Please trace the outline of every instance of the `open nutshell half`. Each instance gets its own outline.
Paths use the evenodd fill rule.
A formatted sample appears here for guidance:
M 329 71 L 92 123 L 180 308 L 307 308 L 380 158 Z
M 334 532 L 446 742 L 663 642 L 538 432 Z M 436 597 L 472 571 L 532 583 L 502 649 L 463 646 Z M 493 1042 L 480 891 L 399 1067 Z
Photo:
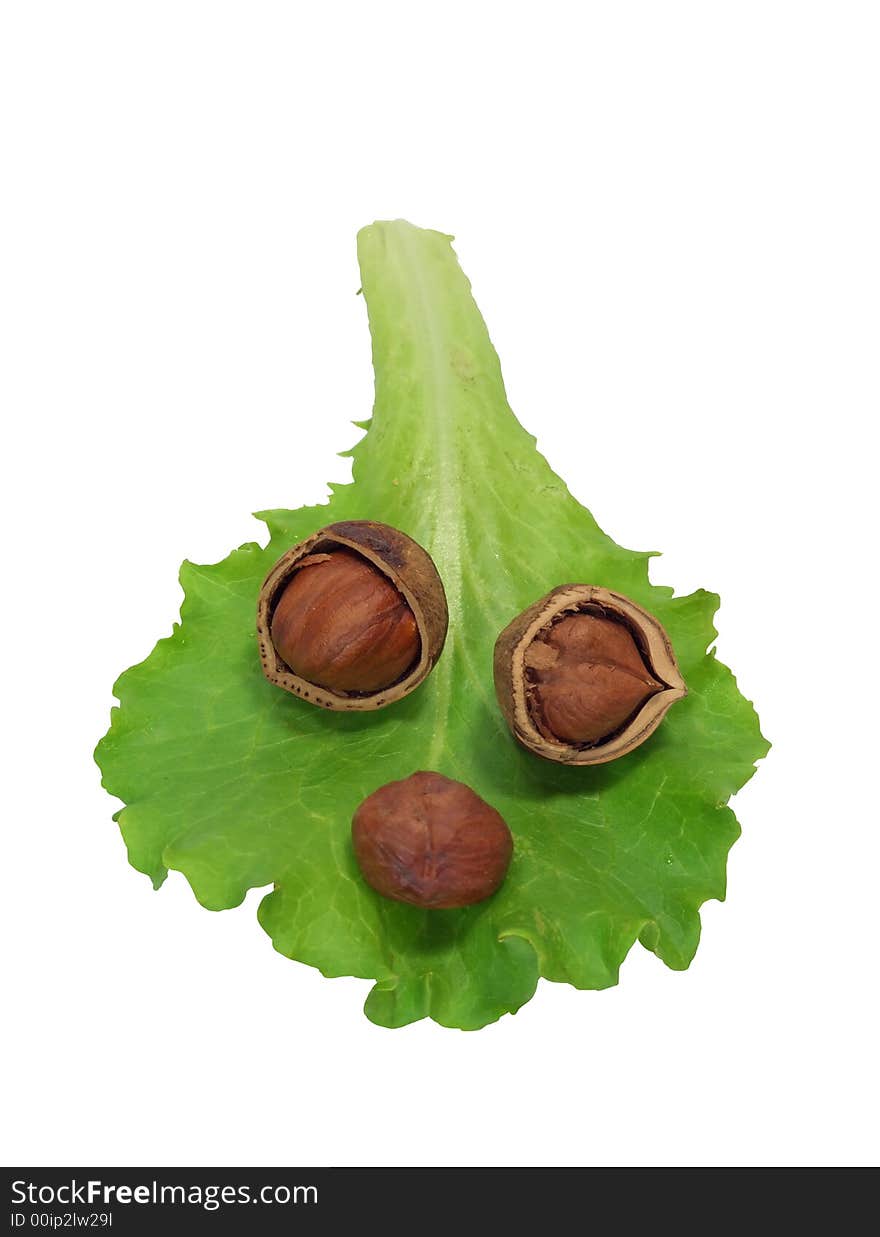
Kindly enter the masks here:
M 546 759 L 569 765 L 591 765 L 609 762 L 635 749 L 654 732 L 673 703 L 688 694 L 669 639 L 660 622 L 630 598 L 602 587 L 582 584 L 565 584 L 554 589 L 515 618 L 497 638 L 494 659 L 495 688 L 500 707 L 516 739 L 529 750 Z
M 270 682 L 316 706 L 338 711 L 364 711 L 380 709 L 408 695 L 429 675 L 442 651 L 449 621 L 443 584 L 429 554 L 409 536 L 391 526 L 371 521 L 346 521 L 322 528 L 287 551 L 273 566 L 260 589 L 257 611 L 257 633 L 262 671 Z

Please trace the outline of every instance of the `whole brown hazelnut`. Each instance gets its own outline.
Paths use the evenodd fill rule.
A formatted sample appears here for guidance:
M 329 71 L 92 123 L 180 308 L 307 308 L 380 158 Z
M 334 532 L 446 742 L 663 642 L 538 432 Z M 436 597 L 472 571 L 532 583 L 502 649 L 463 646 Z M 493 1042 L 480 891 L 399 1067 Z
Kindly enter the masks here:
M 484 900 L 498 889 L 506 874 L 514 848 L 511 833 L 501 815 L 466 785 L 434 772 L 416 772 L 404 780 L 388 783 L 371 794 L 360 804 L 353 818 L 352 835 L 356 858 L 367 882 L 383 896 L 429 909 L 459 908 Z
M 351 521 L 328 526 L 293 547 L 276 562 L 261 588 L 257 616 L 257 631 L 263 672 L 271 682 L 316 705 L 337 710 L 377 709 L 405 696 L 424 680 L 440 656 L 446 635 L 447 611 L 442 582 L 430 557 L 418 544 L 397 529 L 370 521 Z
M 516 618 L 499 636 L 495 652 L 495 685 L 499 703 L 517 740 L 538 755 L 562 763 L 580 765 L 604 763 L 622 756 L 644 742 L 660 723 L 670 705 L 687 694 L 669 639 L 658 620 L 629 598 L 596 586 L 565 585 L 553 590 Z

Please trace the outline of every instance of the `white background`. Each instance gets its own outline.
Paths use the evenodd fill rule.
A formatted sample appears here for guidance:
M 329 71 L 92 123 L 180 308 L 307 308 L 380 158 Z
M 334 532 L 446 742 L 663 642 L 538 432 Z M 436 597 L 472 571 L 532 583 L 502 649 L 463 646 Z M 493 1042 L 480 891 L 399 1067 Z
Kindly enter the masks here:
M 854 3 L 487 4 L 81 3 L 4 4 L 0 40 L 2 108 L 4 733 L 3 891 L 5 1163 L 20 1165 L 862 1164 L 876 1162 L 878 855 L 876 453 L 867 436 L 878 410 L 878 8 Z M 615 990 L 591 994 L 545 983 L 520 1014 L 472 1035 L 423 1023 L 391 1033 L 360 1014 L 368 982 L 327 979 L 274 953 L 255 919 L 259 890 L 237 911 L 207 914 L 174 873 L 158 895 L 128 864 L 90 753 L 107 724 L 113 678 L 167 633 L 179 607 L 178 561 L 212 561 L 262 532 L 250 510 L 319 501 L 351 468 L 334 453 L 351 445 L 372 401 L 369 341 L 353 246 L 358 226 L 396 215 L 452 232 L 503 362 L 511 403 L 552 464 L 621 544 L 665 551 L 652 576 L 682 592 L 704 585 L 723 594 L 718 649 L 758 708 L 774 750 L 735 804 L 745 832 L 731 855 L 728 903 L 705 906 L 703 944 L 689 972 L 673 973 L 637 945 Z

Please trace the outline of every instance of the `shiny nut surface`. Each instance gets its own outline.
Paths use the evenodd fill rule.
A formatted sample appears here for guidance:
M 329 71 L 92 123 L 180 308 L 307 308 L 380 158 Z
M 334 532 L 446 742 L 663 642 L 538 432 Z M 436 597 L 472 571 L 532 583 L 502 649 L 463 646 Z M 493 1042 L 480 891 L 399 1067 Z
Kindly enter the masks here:
M 460 908 L 484 900 L 496 891 L 506 875 L 513 849 L 512 835 L 500 814 L 464 784 L 433 772 L 417 772 L 404 780 L 389 783 L 368 796 L 358 808 L 353 818 L 352 835 L 356 858 L 367 882 L 383 896 L 428 909 Z
M 275 649 L 295 674 L 318 685 L 339 692 L 374 692 L 390 686 L 403 676 L 418 658 L 420 643 L 415 617 L 403 597 L 383 573 L 362 557 L 344 549 L 328 554 L 310 555 L 301 560 L 276 605 L 271 622 L 271 634 Z
M 270 682 L 316 706 L 339 711 L 377 710 L 406 696 L 428 677 L 443 650 L 448 620 L 445 595 L 440 577 L 427 551 L 398 529 L 372 521 L 344 521 L 320 529 L 287 551 L 273 566 L 261 587 L 257 610 L 257 633 L 262 671 Z
M 574 744 L 598 744 L 620 729 L 650 697 L 663 688 L 646 664 L 629 628 L 603 611 L 594 613 L 588 610 L 564 616 L 539 633 L 524 653 L 525 670 L 531 684 L 529 700 L 532 718 L 538 730 L 549 740 Z
M 501 633 L 495 646 L 495 693 L 516 740 L 536 754 L 559 763 L 582 765 L 605 763 L 633 751 L 653 733 L 671 705 L 687 694 L 668 636 L 656 618 L 626 596 L 597 586 L 573 584 L 557 587 L 521 614 Z

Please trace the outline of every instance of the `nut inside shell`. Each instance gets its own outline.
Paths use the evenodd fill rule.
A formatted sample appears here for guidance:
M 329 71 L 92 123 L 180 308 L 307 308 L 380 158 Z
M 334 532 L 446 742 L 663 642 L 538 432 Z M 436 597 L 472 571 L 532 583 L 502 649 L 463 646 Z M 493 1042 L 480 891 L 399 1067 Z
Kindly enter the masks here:
M 633 750 L 653 733 L 672 704 L 688 694 L 669 639 L 659 620 L 628 597 L 597 586 L 572 584 L 558 587 L 523 612 L 499 636 L 495 650 L 495 684 L 498 701 L 516 739 L 531 752 L 561 764 L 586 765 L 609 762 Z
M 393 527 L 371 521 L 347 521 L 324 527 L 290 549 L 273 565 L 260 590 L 257 611 L 257 633 L 262 671 L 270 682 L 310 703 L 333 710 L 364 711 L 381 708 L 409 694 L 428 676 L 442 652 L 449 620 L 442 582 L 430 555 L 410 537 Z M 360 575 L 372 576 L 384 626 L 379 628 L 380 639 L 367 642 L 366 661 L 346 668 L 346 674 L 328 675 L 321 683 L 307 676 L 316 662 L 303 643 L 301 660 L 287 653 L 297 669 L 281 654 L 290 625 L 280 621 L 299 587 L 297 576 L 304 582 L 305 600 L 298 610 L 314 625 L 321 606 L 330 607 L 327 618 L 332 622 L 338 612 L 329 565 L 355 567 L 359 562 L 366 568 Z M 309 582 L 330 577 L 331 587 L 316 597 L 308 597 Z M 397 598 L 401 604 L 388 610 L 388 598 Z M 386 666 L 393 681 L 382 681 Z

